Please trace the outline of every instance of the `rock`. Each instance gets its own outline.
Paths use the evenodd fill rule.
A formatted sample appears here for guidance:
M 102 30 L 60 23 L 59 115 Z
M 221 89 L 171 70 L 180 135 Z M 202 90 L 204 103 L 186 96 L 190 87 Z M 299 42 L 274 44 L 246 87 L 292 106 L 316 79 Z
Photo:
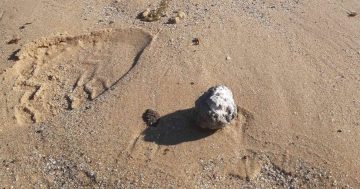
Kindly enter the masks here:
M 176 18 L 177 17 L 181 19 L 183 19 L 187 16 L 186 15 L 184 12 L 180 11 L 178 11 L 177 14 Z
M 348 16 L 349 17 L 353 17 L 357 16 L 357 12 L 353 11 L 349 11 L 347 12 Z
M 192 42 L 194 46 L 195 45 L 199 45 L 200 43 L 200 39 L 198 38 L 193 38 Z
M 158 8 L 154 10 L 147 9 L 144 11 L 139 15 L 138 14 L 138 18 L 142 20 L 142 21 L 151 22 L 157 21 L 161 19 L 161 17 L 167 16 L 166 15 L 166 10 L 168 9 L 169 5 L 168 6 L 169 0 L 162 0 Z
M 233 119 L 237 116 L 237 107 L 234 101 L 232 93 L 230 89 L 223 85 L 212 87 L 210 89 L 197 99 L 195 103 L 196 121 L 198 125 L 202 128 L 213 129 L 220 129 L 230 124 Z
M 168 23 L 173 24 L 178 24 L 180 22 L 180 18 L 178 17 L 173 17 L 169 19 Z
M 180 21 L 184 19 L 186 16 L 186 14 L 185 13 L 181 11 L 177 11 L 176 13 L 177 13 L 175 17 L 171 17 L 168 21 L 169 24 L 176 24 L 180 23 Z
M 156 111 L 151 109 L 147 109 L 143 114 L 142 119 L 143 117 L 143 120 L 146 124 L 148 126 L 154 126 L 154 128 L 157 124 L 160 118 L 160 114 Z
M 147 9 L 141 13 L 141 14 L 137 17 L 143 21 L 150 22 L 152 22 L 160 20 L 161 16 L 161 15 L 157 10 L 153 10 Z
M 148 17 L 148 16 L 150 13 L 150 9 L 147 9 L 141 13 L 142 18 L 144 18 Z

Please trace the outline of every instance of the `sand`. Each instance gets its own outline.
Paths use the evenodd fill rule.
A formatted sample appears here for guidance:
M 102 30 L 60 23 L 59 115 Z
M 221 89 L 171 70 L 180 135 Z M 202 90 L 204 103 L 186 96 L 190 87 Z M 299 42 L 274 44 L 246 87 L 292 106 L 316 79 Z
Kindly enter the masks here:
M 281 1 L 249 0 L 169 1 L 166 14 L 157 21 L 145 22 L 137 18 L 140 13 L 148 8 L 153 10 L 159 7 L 161 1 L 91 0 L 69 1 L 1 0 L 0 8 L 0 188 L 356 188 L 360 187 L 360 58 L 359 15 L 349 16 L 350 11 L 360 12 L 360 3 L 355 0 L 347 1 L 335 1 L 285 0 Z M 197 98 L 210 87 L 221 84 L 228 86 L 232 91 L 240 112 L 234 123 L 216 132 L 199 129 L 193 121 L 194 117 L 192 109 Z M 154 109 L 162 115 L 156 127 L 148 127 L 141 118 L 146 109 Z M 173 25 L 167 22 L 182 10 L 186 16 Z

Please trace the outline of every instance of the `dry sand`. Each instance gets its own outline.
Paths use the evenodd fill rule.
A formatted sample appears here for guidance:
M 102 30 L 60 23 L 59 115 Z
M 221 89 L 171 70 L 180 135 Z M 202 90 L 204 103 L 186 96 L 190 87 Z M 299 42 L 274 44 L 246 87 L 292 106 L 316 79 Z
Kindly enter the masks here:
M 218 0 L 170 1 L 166 16 L 155 22 L 144 22 L 136 18 L 141 11 L 158 7 L 161 1 L 135 0 L 81 0 L 77 1 L 63 0 L 0 0 L 0 7 L 0 120 L 0 188 L 251 188 L 360 188 L 360 16 L 348 16 L 348 11 L 360 11 L 360 3 L 355 0 L 344 1 L 280 0 Z M 241 112 L 235 123 L 225 129 L 214 132 L 199 130 L 193 122 L 192 108 L 196 99 L 210 87 L 219 84 L 224 84 L 231 88 Z M 157 127 L 147 127 L 140 116 L 148 108 L 157 110 L 162 116 Z M 187 16 L 176 24 L 167 24 L 168 19 L 176 15 L 175 10 L 182 10 Z M 199 39 L 199 45 L 192 44 L 194 37 Z

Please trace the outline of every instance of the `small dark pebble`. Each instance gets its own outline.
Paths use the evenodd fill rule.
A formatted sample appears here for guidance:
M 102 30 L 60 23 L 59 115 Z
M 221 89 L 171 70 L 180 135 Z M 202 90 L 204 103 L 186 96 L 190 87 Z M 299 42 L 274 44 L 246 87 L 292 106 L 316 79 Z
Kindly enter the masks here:
M 160 118 L 160 114 L 156 111 L 151 109 L 147 109 L 143 114 L 142 116 L 143 120 L 146 124 L 147 126 L 151 126 L 156 127 L 157 123 L 158 123 Z
M 357 16 L 357 13 L 353 11 L 350 11 L 346 14 L 348 14 L 348 17 L 353 17 Z
M 41 129 L 34 131 L 39 134 L 43 132 L 43 130 L 39 130 Z
M 193 85 L 196 83 L 192 82 L 189 84 Z
M 91 171 L 84 171 L 85 175 L 93 181 L 96 181 L 96 173 Z
M 340 129 L 336 131 L 339 133 L 341 133 L 343 131 Z
M 15 50 L 8 58 L 8 60 L 17 61 L 19 60 L 19 56 L 16 54 L 21 50 L 19 49 Z
M 166 155 L 170 150 L 167 148 L 163 151 L 163 155 Z
M 200 40 L 198 38 L 194 38 L 192 41 L 193 45 L 199 45 L 200 44 Z

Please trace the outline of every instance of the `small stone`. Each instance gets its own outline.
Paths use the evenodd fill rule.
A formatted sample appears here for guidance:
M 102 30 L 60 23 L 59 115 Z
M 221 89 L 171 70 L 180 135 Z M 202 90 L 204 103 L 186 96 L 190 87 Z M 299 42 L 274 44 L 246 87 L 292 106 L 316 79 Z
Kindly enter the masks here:
M 94 181 L 96 181 L 96 176 L 97 174 L 95 172 L 91 171 L 84 171 L 85 175 L 89 178 Z
M 180 23 L 180 18 L 178 17 L 173 17 L 169 19 L 168 23 L 172 24 L 176 24 Z
M 141 13 L 142 18 L 146 18 L 150 13 L 150 9 L 147 9 Z
M 160 118 L 160 114 L 156 111 L 151 109 L 147 109 L 143 114 L 142 119 L 143 117 L 143 121 L 148 125 L 146 126 L 156 126 Z
M 199 38 L 193 38 L 192 42 L 194 46 L 195 45 L 199 45 L 200 43 L 200 42 Z
M 141 20 L 142 21 L 148 22 L 152 22 L 160 20 L 161 16 L 161 15 L 157 10 L 153 10 L 147 9 L 146 10 L 140 13 L 137 18 Z
M 231 60 L 231 58 L 232 57 L 228 56 L 227 55 L 226 60 Z
M 196 117 L 196 121 L 199 127 L 203 128 L 212 129 L 219 129 L 223 128 L 229 124 L 236 118 L 237 114 L 237 107 L 233 98 L 233 95 L 230 89 L 223 85 L 212 87 L 210 89 L 197 99 L 195 103 Z
M 353 17 L 357 16 L 357 12 L 353 11 L 349 11 L 347 12 L 348 16 L 349 17 Z
M 187 16 L 186 15 L 184 12 L 180 11 L 178 11 L 177 14 L 176 18 L 177 17 L 181 18 L 179 19 L 183 19 Z

